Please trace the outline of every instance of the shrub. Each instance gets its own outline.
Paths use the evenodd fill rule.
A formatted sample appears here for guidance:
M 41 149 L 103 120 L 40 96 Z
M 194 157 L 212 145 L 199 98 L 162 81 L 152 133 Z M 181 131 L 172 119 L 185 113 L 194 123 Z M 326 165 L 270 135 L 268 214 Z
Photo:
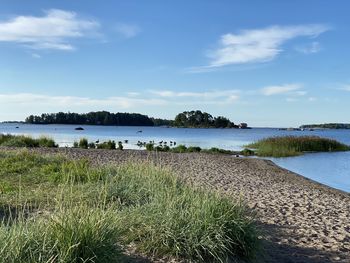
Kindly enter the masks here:
M 147 151 L 153 151 L 154 149 L 154 143 L 147 143 L 146 146 L 145 145 Z
M 118 150 L 123 150 L 123 145 L 121 141 L 119 141 L 118 144 Z
M 85 138 L 81 138 L 79 142 L 79 148 L 87 149 L 88 147 L 88 140 Z
M 115 141 L 113 141 L 109 140 L 109 141 L 98 144 L 97 147 L 99 149 L 110 149 L 112 150 L 116 149 L 116 145 Z
M 207 153 L 211 153 L 218 154 L 216 153 L 225 154 L 232 154 L 232 151 L 218 148 L 217 147 L 213 147 L 209 149 L 203 149 L 202 151 Z
M 240 152 L 242 155 L 247 156 L 253 156 L 255 153 L 253 150 L 246 148 Z
M 88 148 L 91 149 L 95 149 L 96 148 L 96 144 L 94 142 L 90 142 L 88 145 Z
M 187 151 L 187 147 L 184 145 L 179 145 L 173 148 L 172 149 L 173 152 L 180 153 L 185 153 Z
M 187 148 L 187 152 L 200 152 L 202 149 L 200 147 L 196 146 L 191 146 Z

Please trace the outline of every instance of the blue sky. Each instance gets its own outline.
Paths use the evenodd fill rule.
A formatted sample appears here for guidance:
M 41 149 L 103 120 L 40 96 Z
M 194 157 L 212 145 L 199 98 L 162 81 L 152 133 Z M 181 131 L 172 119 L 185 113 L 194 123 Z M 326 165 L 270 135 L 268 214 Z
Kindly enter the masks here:
M 306 123 L 349 122 L 350 76 L 350 19 L 348 15 L 350 3 L 345 1 L 198 1 L 92 1 L 81 0 L 69 1 L 29 1 L 1 0 L 0 8 L 0 120 L 23 120 L 27 115 L 61 111 L 84 112 L 99 110 L 144 113 L 154 117 L 171 118 L 185 110 L 199 109 L 215 115 L 225 115 L 235 122 L 247 122 L 252 126 L 298 126 Z

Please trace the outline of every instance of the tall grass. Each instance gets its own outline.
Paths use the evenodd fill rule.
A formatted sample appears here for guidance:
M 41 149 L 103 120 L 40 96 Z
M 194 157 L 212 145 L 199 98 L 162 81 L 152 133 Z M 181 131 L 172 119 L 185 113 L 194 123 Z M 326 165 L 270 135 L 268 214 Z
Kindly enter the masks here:
M 258 156 L 284 157 L 301 155 L 305 152 L 325 152 L 342 151 L 346 151 L 350 150 L 350 147 L 335 140 L 326 138 L 322 138 L 317 136 L 286 136 L 282 137 L 272 137 L 261 140 L 251 144 L 247 145 L 247 147 L 255 149 Z
M 0 262 L 118 262 L 121 253 L 117 243 L 125 246 L 132 244 L 140 251 L 146 254 L 162 257 L 174 257 L 190 261 L 221 262 L 230 257 L 253 257 L 258 246 L 256 227 L 245 205 L 239 200 L 231 200 L 218 194 L 189 186 L 180 181 L 171 171 L 148 163 L 130 163 L 117 166 L 107 166 L 99 167 L 93 166 L 86 160 L 75 161 L 60 157 L 41 156 L 27 152 L 12 153 L 0 152 L 0 183 L 8 182 L 7 188 L 15 188 L 1 195 L 0 204 L 23 207 L 28 202 L 26 198 L 37 192 L 31 202 L 36 204 L 35 208 L 28 212 L 30 216 L 17 216 L 0 224 Z M 13 201 L 14 193 L 21 192 L 22 197 Z M 21 190 L 17 187 L 21 183 Z M 41 178 L 33 180 L 36 176 Z
M 4 134 L 0 134 L 0 146 L 13 147 L 58 147 L 54 140 L 48 137 L 44 136 L 42 136 L 38 138 L 33 138 L 29 136 L 19 135 Z

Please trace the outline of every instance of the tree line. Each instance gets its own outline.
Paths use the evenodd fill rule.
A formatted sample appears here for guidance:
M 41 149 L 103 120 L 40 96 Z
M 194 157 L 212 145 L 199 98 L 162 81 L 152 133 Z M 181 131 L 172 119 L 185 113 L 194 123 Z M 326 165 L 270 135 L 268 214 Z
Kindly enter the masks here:
M 168 126 L 177 127 L 200 128 L 237 128 L 237 126 L 227 118 L 222 116 L 214 117 L 210 114 L 199 110 L 194 111 L 187 111 L 177 114 L 174 120 L 170 120 L 158 118 L 152 118 L 142 114 L 136 113 L 111 113 L 107 111 L 101 111 L 85 113 L 81 114 L 68 112 L 68 113 L 61 112 L 55 113 L 44 113 L 40 115 L 30 115 L 25 120 L 26 123 L 35 124 L 70 124 L 93 125 L 103 125 L 126 126 Z

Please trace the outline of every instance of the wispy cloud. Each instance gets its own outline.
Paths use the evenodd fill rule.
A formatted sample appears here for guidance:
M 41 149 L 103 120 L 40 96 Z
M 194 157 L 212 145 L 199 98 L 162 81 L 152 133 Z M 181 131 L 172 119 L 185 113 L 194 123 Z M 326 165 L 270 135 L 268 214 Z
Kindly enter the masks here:
M 124 37 L 126 38 L 130 38 L 134 37 L 140 33 L 141 31 L 140 27 L 136 25 L 133 24 L 119 23 L 115 25 L 115 30 Z
M 101 99 L 96 99 L 87 97 L 65 96 L 52 96 L 39 94 L 25 93 L 19 93 L 15 94 L 0 94 L 0 104 L 4 105 L 9 104 L 19 106 L 30 106 L 34 105 L 36 106 L 61 107 L 66 109 L 70 109 L 72 107 L 80 107 L 84 106 L 91 107 L 113 107 L 117 109 L 126 109 L 141 106 L 157 106 L 166 105 L 166 101 L 158 99 L 146 99 L 126 97 L 109 97 Z
M 340 88 L 337 89 L 339 90 L 346 91 L 350 92 L 350 85 L 344 85 Z
M 44 16 L 17 16 L 7 21 L 0 22 L 0 41 L 5 42 L 10 42 L 19 43 L 31 48 L 36 49 L 73 50 L 76 48 L 69 42 L 70 39 L 86 37 L 95 34 L 99 24 L 97 21 L 80 18 L 75 12 L 56 9 L 51 9 L 44 12 Z
M 322 50 L 320 43 L 316 41 L 313 42 L 303 46 L 297 46 L 295 49 L 299 52 L 306 54 L 309 54 L 316 53 Z
M 175 104 L 179 104 L 196 105 L 201 104 L 205 105 L 214 104 L 224 104 L 233 103 L 239 100 L 240 96 L 239 97 L 240 91 L 238 90 L 217 90 L 198 92 L 182 92 L 167 90 L 152 90 L 149 92 L 159 97 L 166 98 L 169 100 L 173 100 Z M 183 101 L 179 102 L 179 98 L 183 98 Z
M 296 96 L 303 96 L 307 94 L 307 92 L 303 90 L 301 90 L 302 86 L 303 85 L 297 84 L 286 84 L 284 85 L 270 86 L 262 88 L 260 91 L 261 93 L 262 94 L 266 96 L 279 95 L 284 94 Z
M 236 64 L 240 64 L 262 62 L 270 61 L 277 57 L 283 50 L 282 45 L 289 40 L 299 37 L 307 37 L 314 38 L 323 33 L 331 29 L 329 26 L 321 24 L 311 24 L 309 25 L 287 26 L 273 26 L 260 29 L 242 30 L 235 34 L 231 33 L 222 35 L 219 42 L 219 47 L 216 49 L 208 52 L 208 56 L 211 60 L 208 66 L 197 67 L 202 70 Z

